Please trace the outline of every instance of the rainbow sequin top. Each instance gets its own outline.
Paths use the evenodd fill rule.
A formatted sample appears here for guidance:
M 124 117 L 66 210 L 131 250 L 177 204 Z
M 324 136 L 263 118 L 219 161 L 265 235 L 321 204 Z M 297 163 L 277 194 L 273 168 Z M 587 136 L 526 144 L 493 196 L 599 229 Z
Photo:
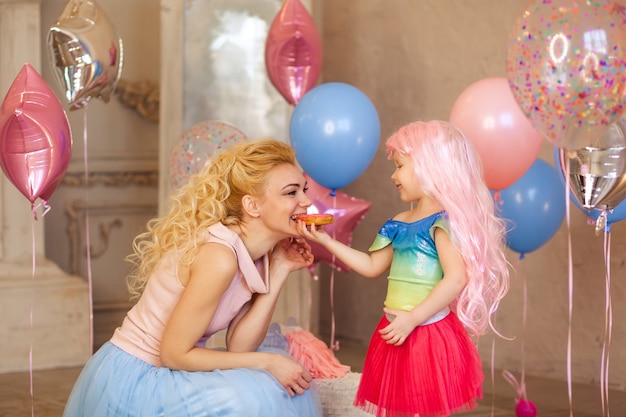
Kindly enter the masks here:
M 379 250 L 391 244 L 393 248 L 393 257 L 388 278 L 388 287 L 385 306 L 393 309 L 409 311 L 424 300 L 436 285 L 443 277 L 443 271 L 438 256 L 434 240 L 434 231 L 436 227 L 440 227 L 449 234 L 447 218 L 444 210 L 412 223 L 408 223 L 390 219 L 382 226 L 368 251 L 374 251 Z

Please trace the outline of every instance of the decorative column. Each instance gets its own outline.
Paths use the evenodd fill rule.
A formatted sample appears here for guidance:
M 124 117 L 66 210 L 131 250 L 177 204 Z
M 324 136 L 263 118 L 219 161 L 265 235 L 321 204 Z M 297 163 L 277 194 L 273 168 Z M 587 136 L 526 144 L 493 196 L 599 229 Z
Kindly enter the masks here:
M 32 369 L 47 369 L 82 365 L 89 356 L 90 328 L 88 286 L 82 278 L 66 274 L 45 257 L 43 217 L 34 221 L 28 200 L 17 190 L 4 174 L 0 173 L 0 350 L 0 373 L 23 371 L 29 370 L 31 366 L 29 356 L 32 349 Z M 41 74 L 40 0 L 0 0 L 0 95 L 2 99 L 24 63 L 30 63 Z

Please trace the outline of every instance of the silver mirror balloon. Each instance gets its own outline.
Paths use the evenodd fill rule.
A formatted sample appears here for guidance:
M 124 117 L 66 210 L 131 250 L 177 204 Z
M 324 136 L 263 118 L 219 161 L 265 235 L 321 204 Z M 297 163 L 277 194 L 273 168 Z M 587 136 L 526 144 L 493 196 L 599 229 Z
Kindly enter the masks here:
M 626 198 L 626 118 L 622 117 L 608 127 L 607 131 L 589 146 L 574 150 L 559 149 L 559 164 L 565 178 L 569 174 L 569 186 L 578 203 L 587 210 L 596 209 L 603 211 L 603 215 L 599 216 L 596 223 L 596 230 L 604 228 L 607 220 L 606 212 L 613 209 Z
M 123 51 L 122 42 L 113 25 L 99 5 L 94 0 L 70 0 L 66 5 L 56 24 L 49 29 L 48 36 L 48 45 L 51 62 L 57 79 L 64 90 L 71 110 L 83 108 L 91 98 L 97 98 L 107 102 L 114 91 L 121 74 L 123 59 Z

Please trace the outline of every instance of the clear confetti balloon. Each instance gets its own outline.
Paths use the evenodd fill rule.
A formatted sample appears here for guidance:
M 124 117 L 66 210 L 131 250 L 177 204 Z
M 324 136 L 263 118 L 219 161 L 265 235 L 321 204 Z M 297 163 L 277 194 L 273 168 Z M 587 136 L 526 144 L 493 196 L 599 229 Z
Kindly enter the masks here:
M 521 109 L 548 141 L 560 148 L 577 149 L 588 145 L 591 141 L 604 133 L 610 124 L 619 118 L 623 111 L 622 95 L 626 86 L 626 34 L 624 30 L 625 10 L 618 2 L 605 0 L 592 1 L 568 0 L 532 0 L 517 20 L 509 39 L 507 55 L 507 77 L 514 96 Z
M 187 182 L 190 176 L 200 171 L 210 160 L 219 151 L 239 142 L 247 140 L 246 135 L 238 129 L 230 124 L 218 121 L 203 121 L 192 126 L 183 132 L 171 151 L 169 162 L 170 183 L 173 189 L 178 189 Z

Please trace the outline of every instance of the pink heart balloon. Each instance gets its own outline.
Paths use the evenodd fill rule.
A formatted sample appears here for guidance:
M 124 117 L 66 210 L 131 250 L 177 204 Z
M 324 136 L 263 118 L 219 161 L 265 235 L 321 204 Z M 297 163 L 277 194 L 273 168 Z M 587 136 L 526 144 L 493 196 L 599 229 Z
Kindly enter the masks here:
M 72 142 L 71 131 L 65 111 L 51 88 L 30 64 L 25 64 L 10 87 L 0 109 L 0 164 L 4 173 L 22 194 L 30 201 L 32 205 L 40 197 L 45 205 L 65 174 L 71 156 Z
M 274 86 L 287 101 L 293 105 L 297 104 L 301 97 L 314 87 L 321 71 L 322 55 L 321 37 L 311 16 L 299 0 L 286 0 L 279 12 L 273 21 L 268 33 L 265 50 L 265 63 L 270 80 Z
M 312 205 L 308 208 L 308 213 L 331 214 L 334 216 L 334 223 L 323 226 L 325 231 L 339 241 L 350 246 L 352 241 L 352 234 L 355 228 L 368 212 L 371 206 L 371 202 L 363 199 L 356 198 L 342 192 L 336 191 L 334 196 L 331 195 L 331 190 L 318 184 L 308 176 L 306 176 L 308 189 L 307 195 L 312 201 Z M 332 254 L 322 246 L 314 242 L 310 242 L 313 254 L 316 262 L 324 261 L 332 267 L 344 271 L 349 271 L 350 269 L 347 265 L 332 256 Z

